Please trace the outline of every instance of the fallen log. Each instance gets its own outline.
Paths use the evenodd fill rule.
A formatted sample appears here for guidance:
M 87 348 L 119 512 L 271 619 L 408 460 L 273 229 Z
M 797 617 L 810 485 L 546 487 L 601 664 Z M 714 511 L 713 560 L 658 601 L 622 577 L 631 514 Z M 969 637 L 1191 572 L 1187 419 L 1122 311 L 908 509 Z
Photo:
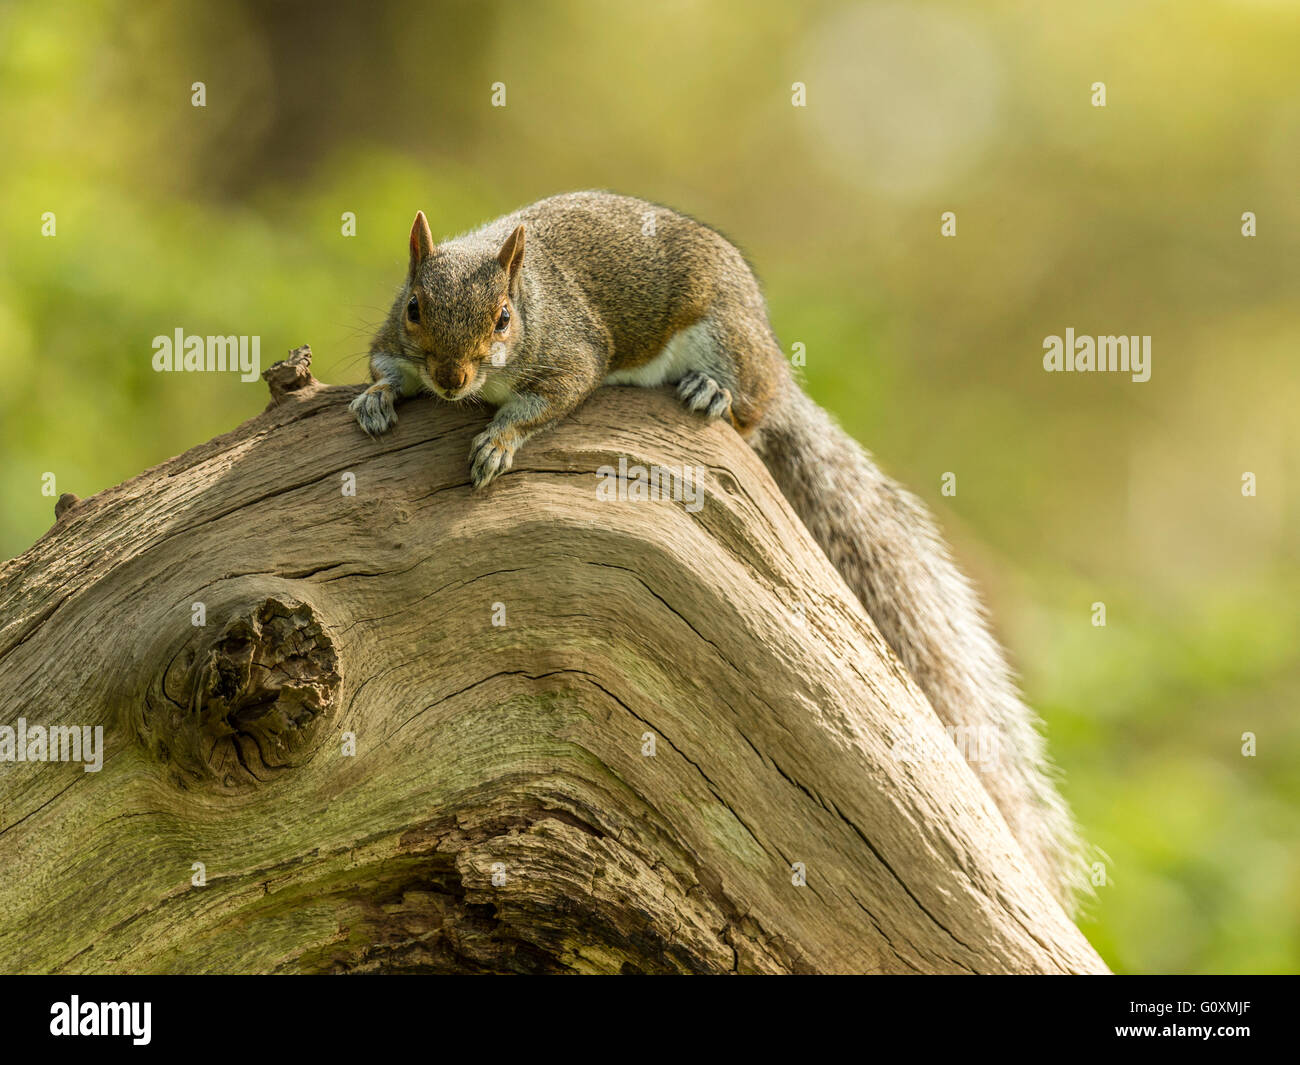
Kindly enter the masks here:
M 1100 972 L 1104 965 L 1037 878 L 975 776 L 962 760 L 900 760 L 898 740 L 943 743 L 942 725 L 748 448 L 730 427 L 689 417 L 667 393 L 605 388 L 559 428 L 528 443 L 510 473 L 479 494 L 468 487 L 467 451 L 487 412 L 417 399 L 390 435 L 367 439 L 346 410 L 357 388 L 318 385 L 305 348 L 267 372 L 273 403 L 261 416 L 123 484 L 83 500 L 64 496 L 54 528 L 22 556 L 0 566 L 0 721 L 35 759 L 0 761 L 0 970 L 43 973 L 206 972 Z M 607 498 L 598 469 L 631 466 L 704 469 L 700 502 Z M 48 759 L 67 753 L 73 729 L 85 743 L 81 762 Z M 97 728 L 102 766 L 86 772 Z

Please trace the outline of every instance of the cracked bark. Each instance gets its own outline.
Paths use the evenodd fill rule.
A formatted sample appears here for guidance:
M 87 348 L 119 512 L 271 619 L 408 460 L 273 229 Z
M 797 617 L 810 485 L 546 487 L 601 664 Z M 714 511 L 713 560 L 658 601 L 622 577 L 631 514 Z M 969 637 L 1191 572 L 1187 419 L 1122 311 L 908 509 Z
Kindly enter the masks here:
M 688 418 L 665 393 L 604 389 L 558 429 L 527 444 L 512 472 L 482 494 L 468 490 L 466 454 L 486 414 L 422 400 L 405 405 L 393 434 L 370 441 L 346 411 L 355 388 L 319 386 L 303 353 L 267 372 L 273 399 L 265 414 L 116 488 L 60 505 L 55 528 L 0 573 L 0 724 L 103 726 L 106 756 L 98 774 L 69 762 L 0 762 L 0 968 L 9 972 L 1097 972 L 1103 964 L 1032 873 L 995 809 L 964 762 L 899 762 L 890 750 L 903 733 L 943 733 L 939 722 L 751 453 L 729 428 Z M 678 502 L 598 502 L 595 470 L 625 454 L 630 463 L 708 467 L 704 508 L 692 515 Z M 792 883 L 794 862 L 806 868 L 806 886 Z

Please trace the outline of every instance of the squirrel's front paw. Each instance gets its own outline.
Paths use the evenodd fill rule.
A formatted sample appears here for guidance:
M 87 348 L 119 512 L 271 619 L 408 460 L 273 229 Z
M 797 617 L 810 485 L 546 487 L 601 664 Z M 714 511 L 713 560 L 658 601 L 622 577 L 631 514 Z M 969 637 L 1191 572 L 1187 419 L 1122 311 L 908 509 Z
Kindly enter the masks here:
M 732 401 L 731 392 L 709 376 L 699 371 L 688 372 L 678 383 L 677 391 L 680 401 L 690 410 L 701 413 L 711 418 L 718 418 L 728 414 Z
M 511 468 L 516 446 L 506 435 L 490 427 L 475 438 L 470 449 L 471 479 L 474 488 L 482 488 L 497 476 L 505 472 Z
M 378 436 L 389 430 L 397 421 L 392 387 L 385 382 L 378 382 L 356 397 L 349 406 L 364 431 L 371 436 Z

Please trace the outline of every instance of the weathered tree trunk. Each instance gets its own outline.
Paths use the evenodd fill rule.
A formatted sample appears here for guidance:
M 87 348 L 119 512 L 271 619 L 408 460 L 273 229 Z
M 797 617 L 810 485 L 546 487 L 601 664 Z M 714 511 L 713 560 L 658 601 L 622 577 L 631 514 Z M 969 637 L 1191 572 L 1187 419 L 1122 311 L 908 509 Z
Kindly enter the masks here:
M 24 555 L 0 568 L 0 726 L 103 726 L 105 754 L 99 773 L 72 762 L 0 762 L 0 969 L 33 972 L 1096 972 L 1104 966 L 1035 876 L 975 777 L 962 761 L 900 761 L 890 748 L 903 735 L 946 741 L 939 722 L 749 450 L 728 427 L 689 418 L 667 394 L 605 389 L 556 431 L 527 444 L 510 474 L 477 495 L 467 485 L 468 444 L 486 415 L 425 400 L 406 404 L 393 434 L 368 440 L 346 410 L 355 388 L 317 386 L 300 361 L 268 371 L 276 402 L 240 428 L 88 500 L 64 499 L 56 526 Z M 630 463 L 708 467 L 704 505 L 597 499 L 595 469 Z

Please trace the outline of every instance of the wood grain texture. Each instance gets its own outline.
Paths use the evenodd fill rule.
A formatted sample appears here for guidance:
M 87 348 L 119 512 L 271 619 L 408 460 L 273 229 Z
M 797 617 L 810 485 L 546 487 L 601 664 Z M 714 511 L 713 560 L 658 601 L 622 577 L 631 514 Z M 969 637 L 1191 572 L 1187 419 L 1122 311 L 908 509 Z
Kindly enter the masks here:
M 964 761 L 902 762 L 891 751 L 900 735 L 945 739 L 938 719 L 734 430 L 688 417 L 667 393 L 605 388 L 559 428 L 526 444 L 509 474 L 480 494 L 468 489 L 467 450 L 487 413 L 419 399 L 403 406 L 397 430 L 377 441 L 363 436 L 346 409 L 357 390 L 288 377 L 265 414 L 124 484 L 66 507 L 47 536 L 0 570 L 0 725 L 103 725 L 106 753 L 98 774 L 71 763 L 0 763 L 0 968 L 7 972 L 1101 972 L 1102 962 L 1035 877 L 999 815 Z M 705 505 L 598 500 L 596 468 L 630 463 L 707 467 Z M 206 886 L 191 885 L 193 862 L 205 863 Z M 805 863 L 807 886 L 791 883 L 795 862 Z M 205 604 L 206 625 L 192 625 L 193 603 Z

